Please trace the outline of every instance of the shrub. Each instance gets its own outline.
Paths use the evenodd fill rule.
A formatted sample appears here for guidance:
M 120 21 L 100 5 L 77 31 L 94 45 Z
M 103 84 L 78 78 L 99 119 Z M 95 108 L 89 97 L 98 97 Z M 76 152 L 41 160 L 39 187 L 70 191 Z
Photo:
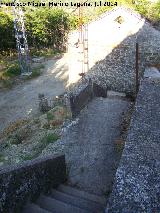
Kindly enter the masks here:
M 38 49 L 45 47 L 47 48 L 51 47 L 54 51 L 58 50 L 63 51 L 65 48 L 66 37 L 70 27 L 70 20 L 68 14 L 61 9 L 36 8 L 36 10 L 27 10 L 25 14 L 25 20 L 26 32 L 28 40 L 29 46 Z M 0 50 L 1 50 L 0 54 L 4 54 L 2 53 L 11 49 L 15 49 L 16 47 L 15 37 L 14 32 L 13 18 L 9 13 L 5 13 L 2 8 L 0 11 L 0 42 L 1 40 L 0 46 Z
M 5 55 L 6 50 L 7 52 L 11 49 L 15 49 L 16 47 L 14 34 L 13 21 L 12 16 L 10 14 L 3 12 L 0 8 L 0 42 L 1 40 L 0 45 L 0 50 L 1 55 Z
M 3 75 L 6 77 L 13 77 L 17 76 L 21 74 L 21 71 L 19 66 L 18 63 L 16 63 L 14 64 L 8 65 L 8 67 L 6 71 L 5 71 Z
M 30 78 L 35 78 L 39 76 L 40 76 L 41 72 L 41 70 L 40 69 L 36 69 L 36 68 L 32 70 L 32 74 L 31 74 Z
M 61 9 L 53 9 L 41 8 L 31 12 L 31 11 L 26 13 L 26 26 L 28 37 L 28 42 L 30 46 L 33 46 L 39 49 L 43 47 L 51 47 L 55 50 L 64 50 L 65 43 L 66 39 L 66 36 L 69 30 L 69 19 L 67 13 L 65 12 Z
M 55 118 L 53 114 L 50 112 L 48 112 L 47 115 L 47 119 L 49 120 L 53 120 Z
M 147 0 L 138 0 L 138 4 L 135 5 L 135 8 L 141 15 L 146 16 L 147 16 L 148 10 L 149 5 Z
M 60 138 L 59 135 L 58 135 L 55 133 L 49 133 L 51 134 L 46 134 L 41 140 L 39 143 L 38 145 L 37 143 L 37 151 L 40 152 L 45 148 L 48 144 L 53 143 L 59 139 Z
M 30 160 L 31 160 L 37 157 L 41 154 L 43 149 L 45 149 L 48 144 L 53 143 L 59 139 L 60 138 L 57 134 L 53 133 L 51 134 L 49 134 L 43 137 L 41 140 L 36 146 L 34 150 L 35 150 L 34 152 L 26 154 L 26 155 L 21 157 L 23 161 Z
M 57 134 L 53 133 L 55 134 L 48 134 L 46 138 L 46 140 L 47 144 L 52 143 L 56 141 L 60 138 Z
M 76 29 L 78 26 L 78 17 L 74 15 L 70 15 L 69 18 L 69 25 L 70 25 L 69 29 L 72 30 Z
M 9 79 L 2 79 L 1 81 L 0 79 L 2 86 L 2 88 L 6 88 L 11 89 L 13 85 L 13 81 Z

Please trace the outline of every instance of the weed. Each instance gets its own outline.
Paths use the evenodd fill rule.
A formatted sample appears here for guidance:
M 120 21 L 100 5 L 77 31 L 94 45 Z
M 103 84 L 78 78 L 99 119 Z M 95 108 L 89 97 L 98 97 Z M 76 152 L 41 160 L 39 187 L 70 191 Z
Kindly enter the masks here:
M 47 118 L 48 120 L 52 120 L 56 117 L 50 112 L 48 112 L 47 114 Z
M 18 63 L 13 64 L 9 65 L 5 72 L 4 71 L 3 76 L 11 78 L 17 76 L 21 74 L 21 71 L 19 66 Z
M 124 145 L 125 144 L 124 140 L 120 138 L 121 139 L 117 139 L 115 142 L 115 150 L 120 153 L 123 151 Z
M 34 69 L 32 72 L 31 76 L 29 77 L 34 78 L 40 76 L 41 72 L 40 69 Z
M 4 88 L 6 88 L 11 89 L 13 85 L 13 81 L 9 79 L 2 79 L 2 84 Z
M 44 69 L 45 67 L 45 65 L 41 64 L 36 68 L 40 69 Z
M 28 119 L 20 119 L 12 123 L 6 128 L 4 129 L 3 133 L 3 137 L 7 137 L 8 136 L 19 129 L 20 128 L 27 124 L 29 121 Z
M 57 134 L 53 133 L 51 134 L 45 135 L 41 140 L 39 144 L 37 146 L 37 150 L 38 150 L 42 151 L 48 144 L 53 143 L 59 139 L 60 138 Z
M 23 157 L 23 160 L 30 160 L 37 157 L 41 154 L 43 149 L 45 149 L 48 144 L 53 143 L 59 139 L 60 138 L 56 133 L 52 133 L 52 134 L 45 135 L 36 146 L 34 149 L 35 149 L 35 152 L 31 155 L 27 155 Z
M 37 50 L 33 49 L 32 51 L 31 49 L 31 53 L 33 56 L 42 57 L 47 57 L 55 55 L 60 52 L 57 52 L 54 50 L 50 48 L 44 48 L 46 49 Z
M 29 154 L 21 157 L 23 161 L 32 160 L 35 156 L 36 158 L 36 156 Z
M 44 65 L 40 65 L 38 66 L 37 67 L 32 69 L 32 71 L 31 75 L 26 77 L 26 81 L 27 80 L 34 78 L 35 78 L 41 75 L 42 71 L 40 70 L 44 68 Z
M 35 150 L 32 154 L 28 154 L 24 156 L 21 157 L 23 161 L 30 160 L 31 160 L 37 157 L 41 154 L 43 149 L 45 149 L 47 145 L 54 142 L 59 139 L 59 136 L 56 134 L 50 134 L 48 135 L 43 137 L 39 143 L 38 143 L 34 149 Z
M 10 143 L 16 145 L 21 144 L 23 142 L 19 139 L 21 138 L 19 138 L 16 136 L 10 140 Z
M 58 135 L 54 133 L 55 134 L 51 133 L 53 134 L 48 134 L 46 138 L 46 140 L 47 144 L 52 143 L 56 141 L 60 138 Z

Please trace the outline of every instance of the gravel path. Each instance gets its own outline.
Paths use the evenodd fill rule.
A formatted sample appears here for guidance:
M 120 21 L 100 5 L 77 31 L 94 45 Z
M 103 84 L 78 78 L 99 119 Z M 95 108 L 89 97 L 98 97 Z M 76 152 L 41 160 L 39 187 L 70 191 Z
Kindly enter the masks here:
M 11 90 L 5 91 L 1 91 L 0 94 L 0 132 L 6 127 L 8 126 L 10 122 L 13 122 L 19 119 L 29 118 L 38 113 L 38 94 L 41 93 L 45 94 L 46 97 L 51 98 L 57 95 L 59 95 L 65 92 L 65 87 L 67 83 L 68 79 L 68 69 L 66 63 L 67 57 L 65 54 L 64 57 L 60 59 L 49 60 L 44 63 L 45 67 L 44 72 L 40 77 L 27 81 L 23 84 L 16 86 Z
M 66 152 L 65 154 L 69 172 L 69 182 L 77 187 L 95 194 L 101 195 L 105 195 L 109 193 L 111 189 L 113 181 L 114 176 L 118 165 L 120 155 L 115 148 L 114 142 L 120 135 L 120 126 L 122 118 L 122 113 L 126 111 L 129 106 L 129 102 L 125 100 L 117 99 L 110 99 L 96 98 L 90 103 L 87 108 L 83 111 L 79 117 L 79 120 L 77 124 L 69 128 L 66 132 L 64 136 L 64 140 L 67 145 Z

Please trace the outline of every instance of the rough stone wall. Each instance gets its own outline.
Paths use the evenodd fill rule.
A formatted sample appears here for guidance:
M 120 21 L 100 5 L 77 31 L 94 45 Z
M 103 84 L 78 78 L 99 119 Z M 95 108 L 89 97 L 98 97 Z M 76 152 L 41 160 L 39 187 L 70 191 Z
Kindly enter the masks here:
M 160 32 L 156 30 L 147 23 L 145 23 L 143 27 L 139 31 L 139 32 L 132 36 L 127 37 L 124 41 L 115 48 L 113 50 L 110 54 L 105 57 L 105 59 L 97 62 L 96 65 L 91 68 L 88 73 L 89 78 L 92 78 L 96 83 L 113 90 L 124 92 L 134 95 L 135 91 L 135 78 L 136 78 L 135 74 L 136 52 L 136 41 L 139 45 L 139 79 L 143 76 L 144 70 L 146 66 L 160 66 Z
M 90 68 L 87 77 L 92 79 L 98 84 L 109 89 L 124 92 L 131 94 L 135 94 L 135 74 L 136 42 L 140 43 L 139 44 L 139 66 L 140 78 L 143 74 L 145 66 L 156 65 L 160 63 L 160 32 L 155 29 L 138 14 L 131 10 L 124 8 L 118 8 L 107 14 L 107 13 L 97 21 L 90 23 L 88 27 L 89 33 L 88 37 L 89 41 L 89 66 Z M 76 63 L 77 54 L 79 50 L 73 45 L 71 46 L 73 47 L 68 50 L 74 54 L 71 54 L 72 59 L 69 62 L 75 65 L 70 67 L 70 76 L 75 75 L 74 79 L 78 78 L 78 63 Z M 115 20 L 118 15 L 124 17 L 124 21 L 122 24 L 118 24 Z M 72 35 L 73 44 L 78 40 L 78 34 L 74 33 Z M 70 44 L 72 43 L 70 40 Z
M 36 199 L 40 193 L 46 192 L 52 188 L 56 187 L 61 183 L 65 182 L 66 178 L 66 171 L 65 160 L 64 156 L 54 157 L 49 157 L 30 161 L 26 161 L 23 165 L 19 165 L 6 167 L 0 171 L 0 212 L 6 213 L 21 212 L 21 207 L 29 200 Z
M 141 83 L 135 107 L 135 110 L 133 114 L 130 128 L 124 150 L 122 155 L 120 164 L 117 170 L 114 187 L 106 209 L 106 213 L 138 213 L 144 212 L 148 213 L 159 212 L 160 210 L 160 142 L 160 115 L 159 111 L 160 95 L 160 73 L 158 78 L 153 79 L 145 78 Z

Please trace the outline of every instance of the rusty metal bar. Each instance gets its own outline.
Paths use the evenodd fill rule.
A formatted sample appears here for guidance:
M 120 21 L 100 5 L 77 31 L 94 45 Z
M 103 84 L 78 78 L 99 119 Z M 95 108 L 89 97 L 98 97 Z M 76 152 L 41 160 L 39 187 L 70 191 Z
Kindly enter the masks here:
M 138 93 L 139 83 L 139 45 L 140 44 L 136 43 L 136 95 Z
M 88 57 L 88 24 L 85 24 L 83 20 L 83 6 L 80 6 L 79 9 L 79 37 L 78 42 L 79 40 L 80 56 L 81 68 L 81 72 L 78 74 L 83 78 L 81 79 L 85 79 L 85 75 L 89 68 Z M 82 4 L 84 0 L 80 0 L 81 4 Z M 89 0 L 85 1 L 86 2 Z

